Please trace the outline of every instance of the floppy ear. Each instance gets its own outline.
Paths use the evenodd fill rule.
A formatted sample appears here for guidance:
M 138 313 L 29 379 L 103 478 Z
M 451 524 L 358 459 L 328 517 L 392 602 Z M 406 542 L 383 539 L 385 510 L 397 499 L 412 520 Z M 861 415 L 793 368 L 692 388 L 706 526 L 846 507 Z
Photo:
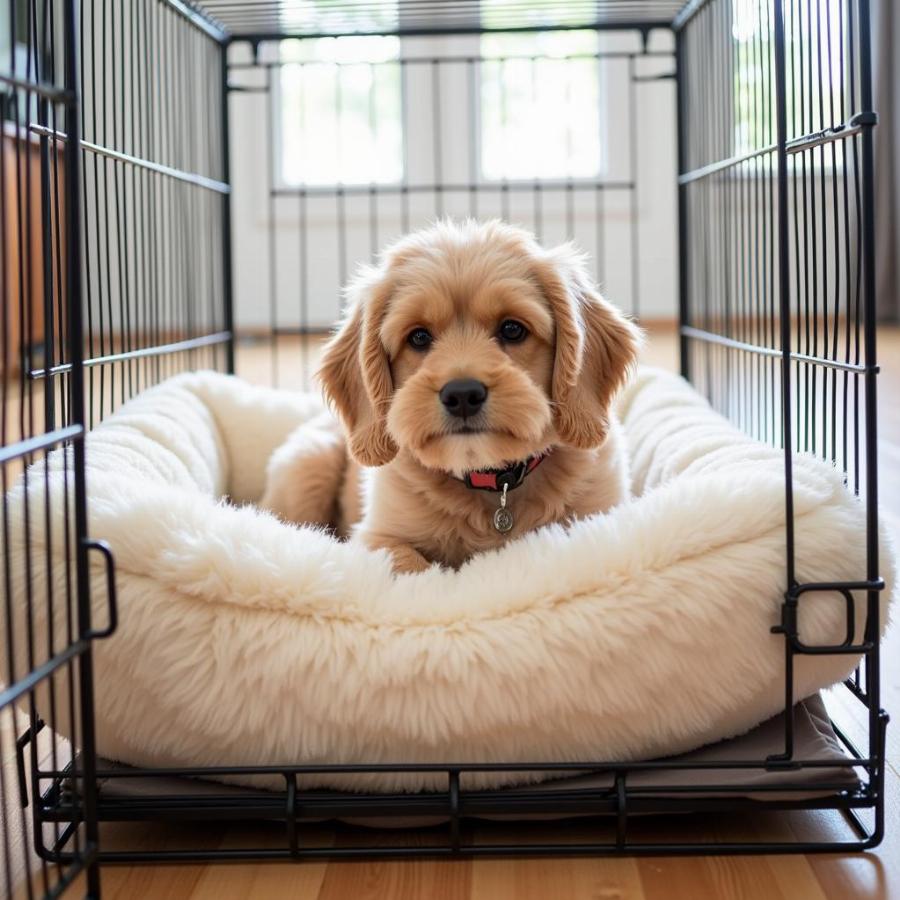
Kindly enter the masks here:
M 602 444 L 608 432 L 610 405 L 636 361 L 641 342 L 641 331 L 599 295 L 586 272 L 582 257 L 568 244 L 545 253 L 539 261 L 538 277 L 555 319 L 556 339 L 552 388 L 555 427 L 561 440 L 575 448 L 592 448 Z
M 386 418 L 393 391 L 393 384 L 387 355 L 379 337 L 379 327 L 388 303 L 391 286 L 382 270 L 367 267 L 348 288 L 350 304 L 347 316 L 324 350 L 317 376 L 330 403 L 335 407 L 347 431 L 349 452 L 357 462 L 365 466 L 379 466 L 391 462 L 398 450 L 386 429 Z

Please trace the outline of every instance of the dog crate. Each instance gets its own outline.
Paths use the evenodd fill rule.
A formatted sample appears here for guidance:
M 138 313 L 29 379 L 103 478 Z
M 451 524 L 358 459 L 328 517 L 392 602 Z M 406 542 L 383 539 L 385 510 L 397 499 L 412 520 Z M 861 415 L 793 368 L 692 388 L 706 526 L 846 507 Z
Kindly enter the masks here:
M 873 218 L 873 111 L 868 0 L 581 0 L 334 0 L 2 0 L 0 189 L 3 395 L 4 639 L 14 640 L 13 582 L 25 580 L 28 610 L 40 605 L 69 624 L 65 646 L 28 627 L 27 667 L 5 671 L 0 714 L 3 888 L 58 895 L 86 870 L 88 893 L 98 894 L 100 862 L 538 854 L 769 853 L 867 849 L 883 838 L 886 715 L 880 707 Z M 255 772 L 253 768 L 127 770 L 98 759 L 95 747 L 92 645 L 116 638 L 115 563 L 109 548 L 91 539 L 84 462 L 86 431 L 130 397 L 176 372 L 212 367 L 291 387 L 304 386 L 318 335 L 339 318 L 341 283 L 389 239 L 441 216 L 500 217 L 524 224 L 546 243 L 573 239 L 591 253 L 600 285 L 624 310 L 647 320 L 679 310 L 681 371 L 728 418 L 759 439 L 784 449 L 787 528 L 782 616 L 785 709 L 776 753 L 748 760 L 713 756 L 683 767 L 694 779 L 641 787 L 643 773 L 672 772 L 672 763 L 587 760 L 581 768 L 608 774 L 609 785 L 583 790 L 460 791 L 460 776 L 480 766 L 446 761 L 447 791 L 418 795 L 305 791 L 298 778 L 329 766 L 278 766 L 283 791 L 246 791 L 194 780 Z M 794 566 L 792 451 L 813 453 L 836 464 L 867 509 L 867 567 L 852 584 L 798 583 Z M 829 698 L 829 709 L 845 712 L 855 734 L 833 722 L 847 758 L 826 767 L 797 753 L 794 729 L 794 665 L 803 654 L 861 654 L 860 669 Z M 30 572 L 51 562 L 25 552 L 25 571 L 12 570 L 7 494 L 18 479 L 46 483 L 50 450 L 64 446 L 72 461 L 64 514 L 31 499 L 25 519 L 61 536 L 70 565 L 64 587 L 32 592 Z M 223 822 L 282 828 L 283 841 L 212 848 L 193 827 L 163 849 L 104 839 L 131 822 Z M 805 646 L 796 625 L 806 592 L 830 590 L 867 611 L 865 636 L 830 648 Z M 442 817 L 449 823 L 406 841 L 363 829 L 334 845 L 306 835 L 318 819 Z M 577 816 L 597 827 L 530 837 L 532 824 L 474 833 L 477 817 Z M 100 554 L 108 567 L 109 619 L 91 620 L 89 555 Z M 735 769 L 781 774 L 777 792 L 763 783 L 734 792 L 726 775 Z M 824 831 L 803 818 L 811 810 L 830 810 L 836 820 Z M 696 813 L 715 817 L 716 828 L 692 827 Z M 685 815 L 666 829 L 649 813 Z M 72 724 L 72 742 L 56 737 L 62 720 Z M 819 782 L 792 778 L 822 767 Z M 356 765 L 352 772 L 413 769 Z M 834 766 L 857 777 L 834 783 Z

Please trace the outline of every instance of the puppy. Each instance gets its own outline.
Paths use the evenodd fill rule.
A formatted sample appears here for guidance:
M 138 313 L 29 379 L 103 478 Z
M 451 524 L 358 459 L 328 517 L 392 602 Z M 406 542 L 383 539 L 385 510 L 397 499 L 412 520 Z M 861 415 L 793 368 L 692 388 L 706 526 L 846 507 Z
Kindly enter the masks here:
M 404 238 L 384 252 L 378 266 L 366 268 L 349 287 L 347 316 L 325 349 L 318 375 L 326 396 L 341 419 L 343 435 L 328 418 L 302 427 L 272 458 L 264 504 L 290 521 L 318 522 L 351 531 L 369 547 L 389 549 L 397 573 L 421 571 L 436 563 L 456 568 L 477 552 L 489 550 L 540 526 L 608 510 L 628 495 L 627 460 L 612 403 L 635 360 L 641 336 L 635 326 L 600 296 L 589 280 L 582 257 L 568 245 L 544 251 L 526 231 L 498 222 L 443 222 Z

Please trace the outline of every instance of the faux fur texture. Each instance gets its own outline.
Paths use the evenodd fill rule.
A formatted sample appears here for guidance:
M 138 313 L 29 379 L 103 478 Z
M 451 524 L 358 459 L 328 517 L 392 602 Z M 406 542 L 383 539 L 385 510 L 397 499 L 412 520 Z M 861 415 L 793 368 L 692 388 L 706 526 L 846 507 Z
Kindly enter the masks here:
M 740 733 L 779 711 L 783 701 L 783 638 L 773 634 L 784 589 L 784 486 L 781 454 L 738 433 L 678 377 L 644 369 L 626 391 L 621 406 L 637 499 L 569 527 L 549 527 L 468 562 L 462 569 L 393 577 L 387 553 L 341 543 L 316 529 L 291 527 L 249 505 L 262 494 L 267 459 L 296 425 L 323 411 L 318 398 L 252 387 L 212 372 L 180 376 L 139 396 L 89 435 L 87 452 L 91 534 L 110 542 L 117 560 L 120 624 L 114 636 L 95 645 L 97 740 L 101 755 L 136 765 L 245 765 L 344 762 L 631 760 L 672 754 Z M 798 456 L 795 465 L 797 572 L 800 581 L 856 580 L 865 573 L 864 509 L 827 465 Z M 800 601 L 802 638 L 809 644 L 837 643 L 845 636 L 844 601 L 835 595 L 805 594 Z M 796 660 L 797 699 L 845 677 L 856 664 L 852 658 L 814 656 Z M 14 603 L 24 608 L 25 535 L 20 484 L 9 498 Z M 317 783 L 381 789 L 445 787 L 445 776 L 424 774 L 321 779 Z M 95 624 L 104 622 L 106 600 L 100 559 L 94 559 L 93 594 Z M 53 504 L 61 503 L 63 456 L 55 454 L 48 477 Z M 893 556 L 884 548 L 882 622 L 894 580 Z M 43 558 L 43 516 L 32 516 L 31 535 L 36 560 Z M 36 598 L 45 595 L 45 572 L 40 565 L 30 571 Z M 485 775 L 478 784 L 511 783 L 528 775 Z M 67 568 L 58 556 L 51 577 L 62 592 Z M 34 632 L 45 635 L 44 605 L 36 602 Z M 43 492 L 43 471 L 32 480 L 33 508 Z M 17 648 L 23 648 L 24 615 L 16 615 Z M 857 597 L 856 636 L 860 637 L 865 603 Z M 54 622 L 58 649 L 67 627 L 61 616 Z M 58 528 L 51 534 L 58 555 L 62 536 Z

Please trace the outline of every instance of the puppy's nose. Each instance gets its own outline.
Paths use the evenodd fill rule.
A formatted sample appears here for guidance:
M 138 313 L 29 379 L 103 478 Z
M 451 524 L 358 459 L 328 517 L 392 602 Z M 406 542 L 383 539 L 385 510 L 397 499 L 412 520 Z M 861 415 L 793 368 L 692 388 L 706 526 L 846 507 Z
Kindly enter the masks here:
M 455 379 L 444 385 L 439 393 L 441 401 L 449 414 L 458 417 L 466 417 L 474 415 L 479 412 L 487 397 L 487 387 L 480 381 L 473 379 Z

